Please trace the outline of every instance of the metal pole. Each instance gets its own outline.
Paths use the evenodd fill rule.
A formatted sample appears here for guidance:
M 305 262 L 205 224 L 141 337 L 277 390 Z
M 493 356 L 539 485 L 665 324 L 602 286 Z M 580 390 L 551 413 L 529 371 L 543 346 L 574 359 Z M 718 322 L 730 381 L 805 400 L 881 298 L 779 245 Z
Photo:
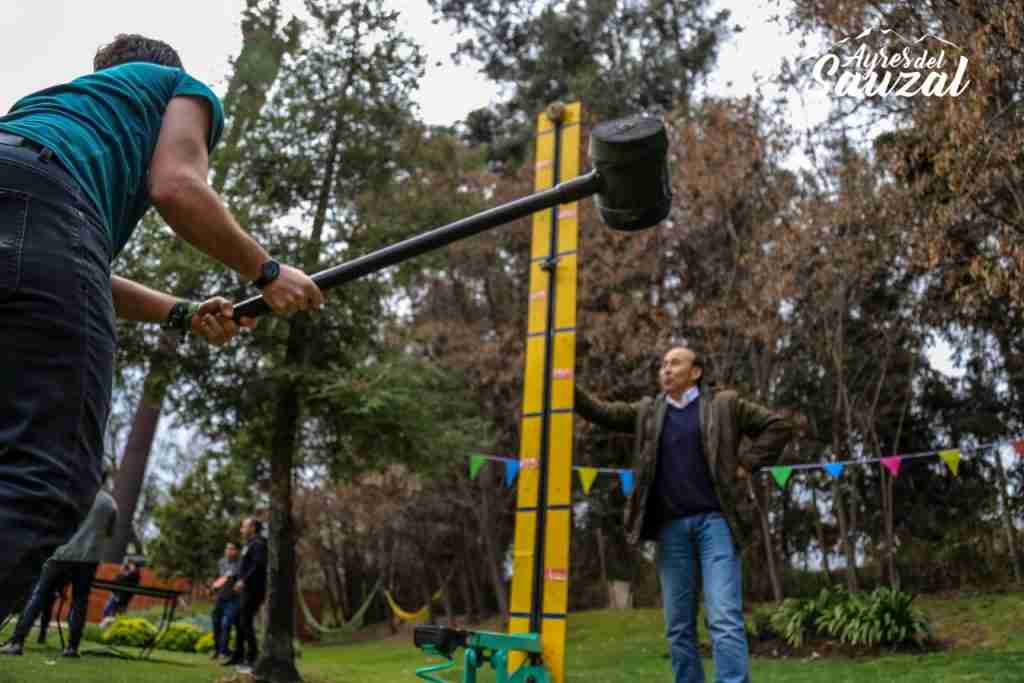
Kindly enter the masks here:
M 546 263 L 542 267 L 548 274 L 546 305 L 546 319 L 539 462 L 536 522 L 534 542 L 534 559 L 531 596 L 530 631 L 538 634 L 542 632 L 543 616 L 546 529 L 547 521 L 549 451 L 550 447 L 551 381 L 554 350 L 554 337 L 557 283 L 559 211 L 556 205 L 551 212 L 548 255 Z M 554 122 L 553 182 L 557 188 L 560 179 L 562 124 L 560 119 Z
M 312 275 L 311 279 L 324 291 L 399 263 L 424 253 L 438 249 L 451 243 L 537 212 L 588 197 L 601 191 L 603 182 L 597 170 L 551 188 L 478 213 Z M 239 302 L 234 308 L 234 319 L 258 316 L 271 311 L 261 295 Z

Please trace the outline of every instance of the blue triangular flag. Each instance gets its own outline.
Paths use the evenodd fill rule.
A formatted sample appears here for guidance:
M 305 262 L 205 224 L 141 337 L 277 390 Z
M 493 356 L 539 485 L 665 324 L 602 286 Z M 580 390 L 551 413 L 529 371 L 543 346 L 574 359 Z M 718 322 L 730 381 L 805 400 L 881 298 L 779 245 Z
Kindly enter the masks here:
M 844 464 L 838 463 L 827 463 L 829 464 L 824 464 L 824 468 L 832 477 L 837 478 L 841 476 L 844 469 Z
M 519 461 L 517 460 L 510 459 L 505 461 L 505 480 L 506 486 L 511 487 L 516 478 L 519 468 Z
M 633 471 L 631 470 L 620 470 L 619 473 L 621 484 L 624 495 L 629 496 L 633 489 L 634 484 Z

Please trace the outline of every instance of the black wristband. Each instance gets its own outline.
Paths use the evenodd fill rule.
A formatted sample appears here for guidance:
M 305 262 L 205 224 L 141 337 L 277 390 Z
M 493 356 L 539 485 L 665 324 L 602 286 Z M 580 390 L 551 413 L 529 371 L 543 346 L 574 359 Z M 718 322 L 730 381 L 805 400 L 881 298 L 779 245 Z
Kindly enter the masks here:
M 198 303 L 181 301 L 174 304 L 168 314 L 167 318 L 162 326 L 164 330 L 177 333 L 183 336 L 188 334 L 191 329 L 191 324 L 192 318 L 199 307 Z

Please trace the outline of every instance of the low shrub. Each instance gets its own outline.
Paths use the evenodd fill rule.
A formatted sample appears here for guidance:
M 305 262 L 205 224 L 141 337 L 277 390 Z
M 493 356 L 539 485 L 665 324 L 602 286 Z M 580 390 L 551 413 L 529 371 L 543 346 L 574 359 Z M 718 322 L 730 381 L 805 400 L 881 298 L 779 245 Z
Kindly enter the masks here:
M 144 647 L 157 634 L 157 628 L 144 618 L 118 618 L 103 631 L 102 642 L 117 646 L 125 646 Z
M 194 646 L 195 652 L 202 654 L 208 653 L 213 650 L 215 644 L 213 632 L 208 632 L 200 637 L 196 642 Z
M 162 634 L 156 644 L 157 649 L 180 652 L 194 652 L 197 643 L 203 635 L 203 631 L 195 625 L 182 622 L 175 622 Z
M 921 645 L 933 636 L 930 626 L 924 616 L 912 607 L 914 596 L 884 586 L 870 593 L 851 594 L 841 587 L 822 590 L 817 597 L 804 599 L 786 599 L 770 617 L 770 626 L 793 647 L 800 647 L 808 636 L 836 639 L 846 644 L 858 646 L 893 646 L 914 643 Z
M 821 631 L 847 644 L 872 646 L 877 645 L 899 645 L 913 642 L 920 645 L 934 636 L 924 615 L 912 607 L 914 596 L 886 587 L 881 587 L 869 594 L 854 595 L 847 601 L 834 605 L 819 617 L 818 626 Z

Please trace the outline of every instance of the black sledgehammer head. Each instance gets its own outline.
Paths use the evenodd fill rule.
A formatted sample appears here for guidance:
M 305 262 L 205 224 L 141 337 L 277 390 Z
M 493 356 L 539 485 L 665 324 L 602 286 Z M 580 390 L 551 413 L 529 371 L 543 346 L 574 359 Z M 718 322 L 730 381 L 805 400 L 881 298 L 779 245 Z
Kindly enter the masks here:
M 667 216 L 671 207 L 671 193 L 667 161 L 668 139 L 662 120 L 647 116 L 635 116 L 599 124 L 591 132 L 589 153 L 593 164 L 602 180 L 602 187 L 595 201 L 605 224 L 614 229 L 625 231 L 636 231 L 654 226 Z

